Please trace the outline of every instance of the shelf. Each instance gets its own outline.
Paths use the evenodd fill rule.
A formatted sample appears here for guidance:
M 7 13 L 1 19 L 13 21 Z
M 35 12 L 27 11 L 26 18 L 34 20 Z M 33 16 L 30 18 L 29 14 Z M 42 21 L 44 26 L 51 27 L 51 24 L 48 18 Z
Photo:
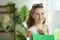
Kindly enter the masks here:
M 7 33 L 5 30 L 0 30 L 0 33 Z M 10 32 L 15 32 L 13 31 L 8 31 L 8 34 Z
M 0 14 L 8 14 L 8 12 L 0 12 Z
M 4 12 L 0 12 L 0 14 L 12 14 L 14 13 Z
M 2 5 L 1 4 L 0 8 L 6 8 L 8 6 Z

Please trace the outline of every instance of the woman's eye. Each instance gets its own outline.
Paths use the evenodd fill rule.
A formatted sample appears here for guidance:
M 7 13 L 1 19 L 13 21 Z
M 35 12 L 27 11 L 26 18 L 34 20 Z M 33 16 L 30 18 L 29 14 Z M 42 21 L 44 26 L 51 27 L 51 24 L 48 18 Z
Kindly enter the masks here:
M 43 15 L 44 15 L 44 13 L 40 13 Z
M 36 15 L 39 15 L 39 13 L 36 13 Z

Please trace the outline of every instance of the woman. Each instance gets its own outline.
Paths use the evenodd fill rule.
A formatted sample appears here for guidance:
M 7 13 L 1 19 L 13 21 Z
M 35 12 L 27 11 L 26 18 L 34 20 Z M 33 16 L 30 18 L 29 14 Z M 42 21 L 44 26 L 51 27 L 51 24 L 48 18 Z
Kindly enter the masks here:
M 43 3 L 39 4 L 35 4 L 33 5 L 31 11 L 30 9 L 30 13 L 27 21 L 28 30 L 27 35 L 27 40 L 31 38 L 32 32 L 38 34 L 45 35 L 43 34 L 48 34 L 49 33 L 48 30 L 46 23 L 45 25 L 46 18 L 44 14 L 44 9 L 42 8 L 44 8 L 42 4 Z

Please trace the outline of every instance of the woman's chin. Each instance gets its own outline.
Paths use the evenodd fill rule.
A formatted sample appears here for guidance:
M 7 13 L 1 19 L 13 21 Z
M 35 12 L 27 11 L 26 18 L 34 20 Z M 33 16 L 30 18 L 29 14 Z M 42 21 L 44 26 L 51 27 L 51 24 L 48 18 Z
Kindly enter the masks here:
M 43 22 L 39 21 L 38 21 L 39 24 Z

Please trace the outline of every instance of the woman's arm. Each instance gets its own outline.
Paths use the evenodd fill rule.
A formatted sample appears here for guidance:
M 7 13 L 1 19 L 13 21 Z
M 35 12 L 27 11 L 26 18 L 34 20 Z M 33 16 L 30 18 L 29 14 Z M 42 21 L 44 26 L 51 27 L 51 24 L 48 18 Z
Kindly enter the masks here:
M 46 25 L 46 33 L 49 34 L 48 25 Z
M 47 34 L 49 34 L 49 31 L 47 27 Z

